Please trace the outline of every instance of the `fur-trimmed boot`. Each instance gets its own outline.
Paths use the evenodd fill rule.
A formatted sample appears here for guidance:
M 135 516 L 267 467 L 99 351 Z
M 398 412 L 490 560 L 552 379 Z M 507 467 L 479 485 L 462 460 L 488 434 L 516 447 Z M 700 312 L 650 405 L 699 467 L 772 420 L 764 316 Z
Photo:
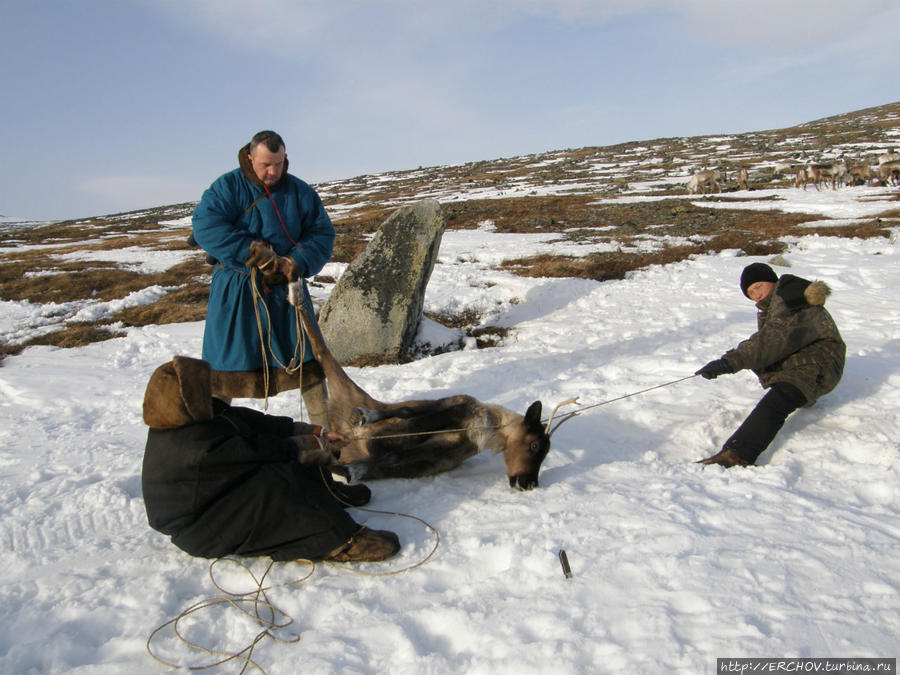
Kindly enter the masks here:
M 375 531 L 362 526 L 347 543 L 327 556 L 326 560 L 338 562 L 375 562 L 384 560 L 396 554 L 401 548 L 399 538 L 395 533 L 388 531 Z
M 719 452 L 712 456 L 697 462 L 706 465 L 720 465 L 727 468 L 738 466 L 745 467 L 753 464 L 747 461 L 743 458 L 733 449 L 726 446 Z

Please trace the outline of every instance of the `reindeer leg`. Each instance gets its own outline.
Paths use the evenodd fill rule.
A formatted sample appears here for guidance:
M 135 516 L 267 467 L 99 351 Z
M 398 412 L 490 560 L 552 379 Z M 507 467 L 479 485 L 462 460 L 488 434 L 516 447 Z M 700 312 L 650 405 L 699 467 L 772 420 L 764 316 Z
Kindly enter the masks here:
M 351 482 L 376 479 L 399 478 L 415 478 L 434 475 L 451 470 L 478 452 L 478 448 L 471 442 L 456 437 L 434 436 L 422 444 L 404 447 L 383 455 L 377 459 L 352 462 L 343 466 L 339 469 Z
M 376 416 L 383 417 L 384 423 L 371 430 L 372 436 L 367 443 L 370 459 L 347 463 L 344 467 L 350 480 L 360 480 L 384 478 L 411 478 L 432 475 L 450 470 L 478 452 L 479 448 L 469 437 L 473 406 L 478 403 L 470 397 L 460 396 L 424 402 L 420 404 L 398 407 L 383 411 L 370 411 Z
M 361 407 L 356 408 L 359 418 L 359 425 L 364 426 L 393 418 L 402 419 L 410 419 L 442 410 L 452 405 L 458 405 L 459 401 L 454 398 L 418 402 L 411 404 L 392 407 L 386 407 L 382 409 L 373 409 Z

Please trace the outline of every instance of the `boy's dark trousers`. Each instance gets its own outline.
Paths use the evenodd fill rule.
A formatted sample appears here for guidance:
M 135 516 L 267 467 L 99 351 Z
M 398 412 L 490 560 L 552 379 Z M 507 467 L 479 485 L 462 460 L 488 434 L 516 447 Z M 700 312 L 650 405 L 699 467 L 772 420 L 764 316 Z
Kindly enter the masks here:
M 732 449 L 749 464 L 754 464 L 759 455 L 767 448 L 783 425 L 788 416 L 806 403 L 806 399 L 803 393 L 793 385 L 786 383 L 775 383 L 741 425 L 725 443 L 722 449 Z

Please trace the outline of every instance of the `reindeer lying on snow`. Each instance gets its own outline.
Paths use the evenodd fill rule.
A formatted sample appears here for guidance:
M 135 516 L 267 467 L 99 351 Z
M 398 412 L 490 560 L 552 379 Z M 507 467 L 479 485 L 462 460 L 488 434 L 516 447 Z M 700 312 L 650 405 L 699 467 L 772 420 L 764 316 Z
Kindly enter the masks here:
M 317 328 L 308 315 L 304 303 L 298 305 L 301 322 L 315 356 L 324 370 L 327 385 L 329 429 L 344 434 L 352 442 L 341 451 L 339 463 L 345 476 L 351 480 L 422 477 L 447 471 L 487 448 L 503 454 L 510 486 L 522 490 L 537 488 L 539 469 L 550 448 L 550 435 L 541 422 L 541 401 L 536 401 L 530 405 L 524 417 L 498 405 L 482 403 L 470 396 L 460 395 L 440 399 L 411 401 L 389 404 L 377 401 L 353 382 L 330 352 Z

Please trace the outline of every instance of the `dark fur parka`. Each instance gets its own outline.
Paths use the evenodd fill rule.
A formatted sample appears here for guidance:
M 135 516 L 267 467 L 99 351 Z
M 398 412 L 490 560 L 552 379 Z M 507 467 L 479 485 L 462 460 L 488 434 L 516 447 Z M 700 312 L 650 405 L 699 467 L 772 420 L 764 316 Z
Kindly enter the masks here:
M 846 348 L 834 321 L 824 305 L 831 289 L 822 281 L 810 281 L 791 275 L 781 275 L 770 295 L 758 303 L 758 331 L 722 356 L 735 372 L 744 369 L 753 369 L 763 387 L 767 388 L 778 382 L 785 382 L 794 386 L 804 394 L 807 406 L 812 405 L 818 398 L 834 389 L 842 377 Z
M 160 367 L 151 379 L 144 400 L 144 418 L 149 428 L 142 470 L 143 495 L 150 527 L 170 536 L 174 544 L 194 557 L 218 557 L 226 555 L 269 556 L 274 560 L 321 559 L 347 542 L 359 528 L 329 492 L 318 467 L 298 463 L 298 446 L 290 437 L 298 431 L 292 418 L 267 415 L 254 410 L 231 406 L 210 397 L 209 366 L 203 361 L 178 357 L 171 363 Z

